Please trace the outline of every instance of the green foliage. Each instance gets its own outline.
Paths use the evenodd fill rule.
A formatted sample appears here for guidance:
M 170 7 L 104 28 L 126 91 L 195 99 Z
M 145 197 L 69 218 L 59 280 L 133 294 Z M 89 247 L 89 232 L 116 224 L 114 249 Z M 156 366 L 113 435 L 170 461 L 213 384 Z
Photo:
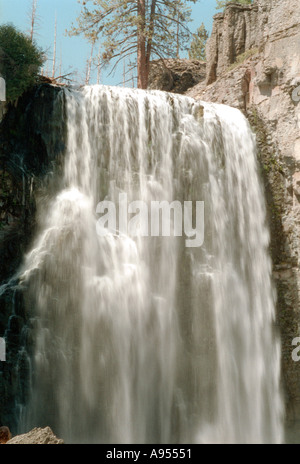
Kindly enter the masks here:
M 224 9 L 228 3 L 232 3 L 233 2 L 243 4 L 252 4 L 253 2 L 253 0 L 216 0 L 217 6 L 216 4 L 216 8 L 217 10 L 222 9 Z
M 205 48 L 207 40 L 209 36 L 209 35 L 203 23 L 202 23 L 200 27 L 197 30 L 195 34 L 193 34 L 193 38 L 190 46 L 189 53 L 189 59 L 203 60 L 204 62 L 206 59 Z
M 43 53 L 31 39 L 21 32 L 19 32 L 12 24 L 0 25 L 0 75 L 6 80 L 6 96 L 8 101 L 14 101 L 19 97 L 30 87 L 35 83 L 40 68 L 44 61 L 44 57 Z

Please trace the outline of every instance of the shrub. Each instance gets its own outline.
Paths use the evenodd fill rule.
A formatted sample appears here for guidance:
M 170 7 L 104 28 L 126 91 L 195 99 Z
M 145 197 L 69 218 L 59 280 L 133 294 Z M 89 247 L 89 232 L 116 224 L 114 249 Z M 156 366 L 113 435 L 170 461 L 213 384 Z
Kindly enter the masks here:
M 40 69 L 45 59 L 42 50 L 24 34 L 20 32 L 11 24 L 0 25 L 0 75 L 6 80 L 6 95 L 7 101 L 14 101 L 19 97 L 29 88 L 36 83 L 37 77 Z

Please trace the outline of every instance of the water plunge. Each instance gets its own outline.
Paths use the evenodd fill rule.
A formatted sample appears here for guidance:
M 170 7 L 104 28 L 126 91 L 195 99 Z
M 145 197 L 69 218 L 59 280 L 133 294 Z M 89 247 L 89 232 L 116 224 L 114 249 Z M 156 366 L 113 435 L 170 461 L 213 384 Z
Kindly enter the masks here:
M 33 362 L 32 395 L 22 419 L 25 428 L 49 424 L 56 433 L 70 443 L 282 443 L 282 404 L 280 392 L 280 344 L 274 329 L 274 293 L 271 280 L 271 263 L 268 254 L 269 233 L 265 223 L 265 206 L 256 163 L 255 140 L 243 115 L 237 110 L 224 106 L 197 102 L 188 98 L 155 91 L 151 92 L 92 85 L 81 90 L 64 90 L 68 136 L 62 177 L 53 179 L 53 194 L 43 197 L 38 210 L 39 231 L 30 253 L 26 257 L 20 280 L 27 286 L 27 304 L 35 308 L 37 316 L 36 344 Z M 118 203 L 119 195 L 125 193 L 129 202 L 142 201 L 148 205 L 153 201 L 204 202 L 204 243 L 197 247 L 186 247 L 186 236 L 133 236 L 113 230 L 103 235 L 97 233 L 97 205 L 104 200 Z

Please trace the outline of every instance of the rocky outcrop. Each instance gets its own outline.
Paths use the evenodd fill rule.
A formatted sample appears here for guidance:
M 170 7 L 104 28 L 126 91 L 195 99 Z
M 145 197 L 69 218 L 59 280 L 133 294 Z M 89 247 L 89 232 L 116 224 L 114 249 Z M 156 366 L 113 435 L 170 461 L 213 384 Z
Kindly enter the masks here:
M 174 93 L 178 93 L 182 94 L 192 87 L 205 80 L 206 74 L 206 65 L 205 61 L 180 59 L 168 59 L 163 62 L 159 60 L 151 62 L 149 77 L 149 82 L 148 89 L 153 90 L 158 89 Z
M 212 35 L 207 46 L 208 57 L 206 82 L 199 84 L 185 94 L 201 100 L 222 103 L 239 108 L 249 119 L 251 125 L 257 136 L 258 153 L 268 206 L 268 217 L 271 229 L 271 250 L 274 266 L 274 280 L 276 284 L 278 300 L 278 329 L 281 335 L 282 345 L 282 369 L 283 387 L 286 399 L 286 415 L 288 424 L 295 424 L 300 421 L 300 364 L 292 360 L 292 340 L 300 334 L 300 310 L 299 306 L 300 274 L 299 238 L 300 234 L 300 98 L 297 90 L 300 83 L 300 7 L 299 0 L 258 0 L 249 6 L 230 4 L 224 13 L 216 16 Z M 297 433 L 299 443 L 300 432 Z
M 208 85 L 216 80 L 231 64 L 235 62 L 238 57 L 246 51 L 260 46 L 262 42 L 262 28 L 267 16 L 268 8 L 260 8 L 257 2 L 253 5 L 242 4 L 231 2 L 225 11 L 214 16 L 214 20 L 212 32 L 207 44 L 207 69 L 206 84 Z
M 30 445 L 34 444 L 41 445 L 47 445 L 64 444 L 63 440 L 58 438 L 52 431 L 50 427 L 43 428 L 35 428 L 29 432 L 21 435 L 16 436 L 5 443 L 8 445 Z

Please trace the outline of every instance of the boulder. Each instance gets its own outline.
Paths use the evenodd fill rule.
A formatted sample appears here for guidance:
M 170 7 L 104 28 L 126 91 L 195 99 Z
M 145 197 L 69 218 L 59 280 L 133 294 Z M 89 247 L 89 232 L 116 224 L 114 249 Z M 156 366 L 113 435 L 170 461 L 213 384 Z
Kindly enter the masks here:
M 18 435 L 9 440 L 8 440 L 6 444 L 64 444 L 64 441 L 55 436 L 50 427 L 43 428 L 33 428 L 30 432 L 20 435 Z
M 197 84 L 205 80 L 206 72 L 206 65 L 205 61 L 181 59 L 168 59 L 163 61 L 159 60 L 152 61 L 150 67 L 148 90 L 159 90 L 182 94 Z

